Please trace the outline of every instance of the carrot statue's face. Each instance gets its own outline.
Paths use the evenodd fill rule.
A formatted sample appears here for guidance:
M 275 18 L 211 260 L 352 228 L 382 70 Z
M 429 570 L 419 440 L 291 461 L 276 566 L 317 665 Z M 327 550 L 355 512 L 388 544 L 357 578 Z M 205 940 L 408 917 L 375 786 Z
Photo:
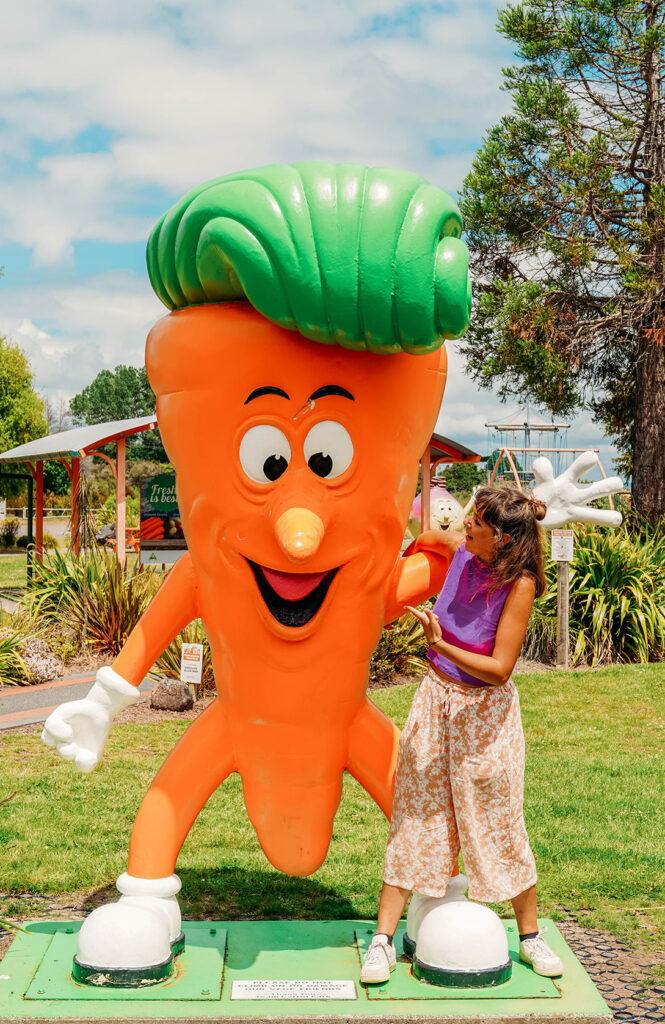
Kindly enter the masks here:
M 415 488 L 419 458 L 425 448 L 443 394 L 446 364 L 443 350 L 427 355 L 377 355 L 315 343 L 271 323 L 245 303 L 194 306 L 165 316 L 149 334 L 146 359 L 151 384 L 156 393 L 161 435 L 177 474 L 178 498 L 188 545 L 203 579 L 219 589 L 219 600 L 283 641 L 310 637 L 337 604 L 347 618 L 354 606 L 381 587 L 396 559 Z

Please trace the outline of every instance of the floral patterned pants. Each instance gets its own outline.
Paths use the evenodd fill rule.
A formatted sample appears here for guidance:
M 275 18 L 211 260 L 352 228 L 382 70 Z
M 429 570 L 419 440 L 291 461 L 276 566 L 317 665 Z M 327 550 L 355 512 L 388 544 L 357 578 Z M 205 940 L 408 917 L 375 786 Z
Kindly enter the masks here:
M 498 902 L 512 898 L 536 883 L 536 867 L 523 820 L 523 791 L 525 748 L 517 691 L 513 682 L 470 690 L 429 670 L 416 692 L 400 742 L 392 814 L 385 861 L 384 882 L 435 897 L 443 896 L 461 849 L 471 899 L 487 902 Z

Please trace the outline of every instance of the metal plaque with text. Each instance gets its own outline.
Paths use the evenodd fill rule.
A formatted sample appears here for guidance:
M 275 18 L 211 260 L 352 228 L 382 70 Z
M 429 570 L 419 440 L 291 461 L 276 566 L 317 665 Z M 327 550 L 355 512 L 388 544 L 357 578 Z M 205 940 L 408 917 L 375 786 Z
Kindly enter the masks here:
M 297 980 L 256 980 L 233 980 L 232 985 L 231 999 L 264 1000 L 342 1000 L 357 999 L 355 983 L 351 980 L 303 979 Z

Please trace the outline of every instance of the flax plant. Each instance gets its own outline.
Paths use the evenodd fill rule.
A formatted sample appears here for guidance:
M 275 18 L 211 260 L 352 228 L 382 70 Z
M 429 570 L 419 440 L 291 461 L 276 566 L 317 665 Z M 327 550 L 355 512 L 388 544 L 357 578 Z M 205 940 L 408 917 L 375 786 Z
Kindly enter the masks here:
M 586 527 L 576 529 L 575 557 L 570 567 L 570 614 L 571 660 L 574 665 L 582 664 L 595 665 L 616 662 L 644 663 L 665 658 L 665 532 L 651 528 L 641 529 L 630 523 L 628 528 L 613 532 Z M 536 604 L 528 632 L 524 652 L 528 656 L 551 660 L 554 649 L 556 614 L 556 568 L 554 563 L 547 562 L 548 591 Z

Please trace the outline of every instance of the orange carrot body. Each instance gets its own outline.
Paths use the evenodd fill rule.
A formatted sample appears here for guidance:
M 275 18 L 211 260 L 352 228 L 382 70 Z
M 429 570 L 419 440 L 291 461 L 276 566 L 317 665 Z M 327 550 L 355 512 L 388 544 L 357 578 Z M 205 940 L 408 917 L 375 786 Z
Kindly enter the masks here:
M 419 459 L 431 435 L 445 385 L 445 353 L 381 356 L 315 344 L 270 323 L 245 303 L 192 306 L 164 317 L 149 334 L 146 360 L 164 443 L 176 470 L 178 501 L 190 553 L 178 563 L 113 667 L 134 684 L 184 622 L 200 614 L 210 642 L 218 692 L 215 702 L 187 731 L 154 782 L 140 810 L 130 848 L 130 873 L 146 878 L 169 875 L 188 830 L 207 797 L 231 770 L 241 774 L 247 810 L 266 854 L 275 867 L 292 874 L 310 874 L 324 861 L 346 769 L 356 776 L 386 813 L 390 812 L 398 730 L 365 696 L 369 661 L 384 623 L 400 615 L 404 602 L 418 600 L 440 588 L 447 564 L 424 554 L 396 562 L 416 483 Z M 259 578 L 296 588 L 308 575 L 329 585 L 319 608 L 305 624 L 293 626 L 278 620 L 259 586 Z M 288 441 L 288 465 L 275 480 L 255 481 L 243 469 L 240 443 L 252 426 L 275 427 Z M 305 456 L 311 427 L 332 421 L 343 426 L 353 444 L 353 458 L 341 474 L 327 479 L 313 471 Z M 299 517 L 313 525 L 309 534 L 290 525 Z M 331 386 L 334 391 L 308 401 L 319 389 Z M 261 393 L 268 386 L 282 393 Z

